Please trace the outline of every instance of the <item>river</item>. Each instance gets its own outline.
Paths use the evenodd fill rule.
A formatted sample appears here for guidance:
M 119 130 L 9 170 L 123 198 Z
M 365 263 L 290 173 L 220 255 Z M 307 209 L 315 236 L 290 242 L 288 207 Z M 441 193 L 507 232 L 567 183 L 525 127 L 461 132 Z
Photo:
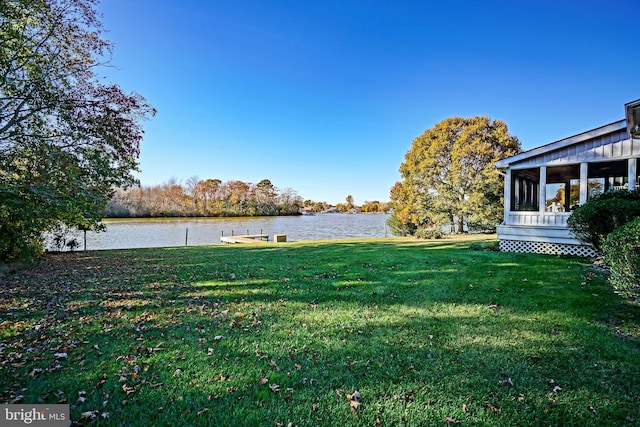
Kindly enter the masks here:
M 86 249 L 92 250 L 184 246 L 220 244 L 220 236 L 255 234 L 268 234 L 271 241 L 274 234 L 285 234 L 288 241 L 311 240 L 325 240 L 347 238 L 367 238 L 384 237 L 392 235 L 386 226 L 387 214 L 318 214 L 318 215 L 228 218 L 173 218 L 151 219 L 105 219 L 106 232 L 86 232 Z M 84 238 L 79 231 L 76 236 L 80 250 L 84 249 Z

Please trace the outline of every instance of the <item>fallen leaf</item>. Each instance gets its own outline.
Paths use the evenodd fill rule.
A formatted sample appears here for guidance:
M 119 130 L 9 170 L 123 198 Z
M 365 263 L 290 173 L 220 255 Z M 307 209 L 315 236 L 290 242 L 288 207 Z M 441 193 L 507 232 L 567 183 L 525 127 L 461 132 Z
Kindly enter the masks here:
M 260 385 L 263 385 L 268 383 L 270 381 L 266 378 L 262 378 L 259 382 Z
M 135 392 L 136 391 L 134 387 L 130 386 L 126 385 L 128 384 L 123 384 L 122 389 L 127 395 L 128 395 Z
M 503 411 L 498 407 L 489 403 L 490 402 L 484 402 L 486 407 L 489 412 L 500 414 Z
M 179 368 L 175 370 L 173 376 L 174 377 L 175 377 L 181 374 L 182 372 L 183 371 Z
M 103 376 L 96 385 L 95 388 L 98 389 L 102 387 L 107 381 L 106 375 L 103 375 Z
M 503 380 L 498 381 L 498 385 L 503 385 L 501 386 L 508 385 L 512 387 L 514 386 L 514 384 L 511 378 L 507 378 L 509 379 Z
M 351 409 L 353 410 L 357 409 L 360 405 L 360 401 L 358 400 L 362 397 L 358 391 L 354 391 L 354 393 L 352 394 L 348 394 L 346 397 L 348 398 Z
M 271 391 L 276 393 L 279 392 L 280 392 L 280 386 L 276 384 L 270 384 L 269 387 Z
M 97 417 L 98 411 L 85 411 L 80 414 L 80 419 L 83 420 L 88 420 L 93 422 L 93 421 L 97 420 Z
M 460 423 L 460 421 L 453 418 L 449 416 L 447 416 L 444 421 L 448 424 L 459 425 Z
M 208 411 L 209 411 L 209 408 L 205 408 L 197 412 L 197 415 L 200 416 L 201 416 Z
M 40 373 L 43 372 L 43 369 L 39 368 L 34 368 L 28 375 L 28 376 L 33 378 L 35 375 Z
M 68 358 L 68 354 L 65 352 L 56 352 L 58 353 L 54 353 L 54 357 L 56 357 L 58 359 L 66 359 Z

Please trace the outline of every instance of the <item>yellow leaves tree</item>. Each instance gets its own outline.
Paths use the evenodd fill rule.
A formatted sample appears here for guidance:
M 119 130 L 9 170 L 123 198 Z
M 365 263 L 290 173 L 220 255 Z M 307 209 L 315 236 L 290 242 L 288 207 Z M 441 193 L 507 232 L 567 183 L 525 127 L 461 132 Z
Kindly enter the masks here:
M 405 160 L 399 168 L 403 180 L 393 187 L 392 196 L 397 212 L 397 218 L 404 224 L 412 223 L 418 231 L 449 226 L 452 232 L 467 230 L 494 230 L 502 215 L 503 181 L 494 166 L 499 159 L 517 154 L 521 149 L 518 139 L 510 135 L 506 124 L 499 120 L 493 120 L 485 116 L 478 116 L 471 118 L 452 117 L 439 122 L 414 140 L 411 148 L 405 155 Z M 403 196 L 394 200 L 394 194 Z

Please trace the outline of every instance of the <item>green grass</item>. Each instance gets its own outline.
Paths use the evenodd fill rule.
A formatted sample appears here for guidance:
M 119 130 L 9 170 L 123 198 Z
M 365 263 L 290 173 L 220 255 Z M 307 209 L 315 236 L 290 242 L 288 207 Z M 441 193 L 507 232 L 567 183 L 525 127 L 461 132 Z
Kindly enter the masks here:
M 39 267 L 2 276 L 0 311 L 0 401 L 19 403 L 70 403 L 73 421 L 88 423 L 87 412 L 96 411 L 98 425 L 210 425 L 383 426 L 460 424 L 465 426 L 570 425 L 582 426 L 640 425 L 640 311 L 638 306 L 612 293 L 603 276 L 586 259 L 494 252 L 490 238 L 480 237 L 457 240 L 425 241 L 386 239 L 112 251 L 49 255 Z M 357 390 L 361 396 L 356 403 L 347 398 Z

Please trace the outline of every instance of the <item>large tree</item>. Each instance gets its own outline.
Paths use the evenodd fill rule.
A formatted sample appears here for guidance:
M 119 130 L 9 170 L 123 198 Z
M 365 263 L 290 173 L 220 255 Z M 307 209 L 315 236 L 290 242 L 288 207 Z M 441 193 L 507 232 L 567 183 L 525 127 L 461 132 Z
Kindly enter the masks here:
M 415 139 L 399 169 L 403 180 L 392 188 L 391 197 L 396 209 L 395 218 L 404 225 L 413 224 L 408 229 L 438 229 L 444 226 L 450 226 L 452 231 L 462 231 L 467 227 L 471 230 L 494 230 L 502 215 L 503 181 L 494 166 L 497 160 L 516 154 L 520 151 L 520 144 L 517 138 L 509 134 L 507 126 L 504 122 L 486 117 L 460 118 L 455 116 L 440 122 Z
M 101 36 L 101 24 L 96 15 L 94 0 L 0 0 L 0 259 L 12 259 L 31 253 L 45 231 L 60 223 L 94 229 L 99 225 L 103 208 L 116 187 L 125 187 L 136 182 L 132 172 L 137 170 L 140 142 L 144 134 L 140 122 L 156 112 L 140 94 L 126 94 L 116 85 L 104 83 L 96 70 L 108 63 L 112 45 Z

